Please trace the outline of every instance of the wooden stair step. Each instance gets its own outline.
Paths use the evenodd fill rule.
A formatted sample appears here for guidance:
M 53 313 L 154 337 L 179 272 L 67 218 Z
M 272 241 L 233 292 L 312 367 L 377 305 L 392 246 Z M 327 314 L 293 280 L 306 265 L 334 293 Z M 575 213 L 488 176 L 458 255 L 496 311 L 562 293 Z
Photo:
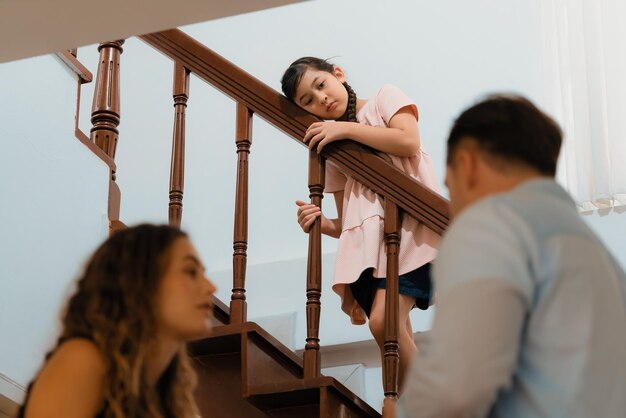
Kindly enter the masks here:
M 253 321 L 239 324 L 216 325 L 208 337 L 188 344 L 188 351 L 198 376 L 196 399 L 203 418 L 294 418 L 379 418 L 380 414 L 334 378 L 325 376 L 309 379 L 303 379 L 303 359 Z M 216 306 L 216 317 L 220 323 L 228 318 L 228 306 Z
M 189 355 L 193 358 L 212 356 L 229 353 L 242 353 L 246 354 L 243 358 L 243 366 L 264 367 L 259 361 L 264 357 L 269 357 L 298 379 L 302 378 L 302 370 L 303 366 L 302 359 L 296 354 L 257 324 L 253 322 L 247 322 L 240 324 L 232 324 L 214 327 L 210 336 L 204 339 L 192 342 L 188 346 Z
M 334 378 L 325 376 L 295 381 L 274 382 L 250 387 L 248 400 L 253 404 L 273 417 L 280 418 L 297 416 L 301 418 L 369 418 L 380 417 L 379 413 Z
M 203 418 L 234 418 L 238 417 L 253 418 L 265 418 L 269 416 L 247 401 L 248 388 L 250 384 L 262 384 L 274 381 L 296 381 L 302 378 L 302 359 L 255 323 L 247 322 L 240 324 L 232 324 L 214 327 L 209 337 L 188 344 L 188 351 L 198 377 L 198 387 L 196 391 L 196 400 Z

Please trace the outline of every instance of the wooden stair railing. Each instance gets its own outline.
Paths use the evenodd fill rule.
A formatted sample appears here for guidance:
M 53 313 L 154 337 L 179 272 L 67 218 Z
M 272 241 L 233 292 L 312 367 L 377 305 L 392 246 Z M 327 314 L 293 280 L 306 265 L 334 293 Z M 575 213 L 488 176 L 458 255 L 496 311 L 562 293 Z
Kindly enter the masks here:
M 77 78 L 77 93 L 75 121 L 74 130 L 76 138 L 108 166 L 110 175 L 109 180 L 109 196 L 107 212 L 109 220 L 109 231 L 111 232 L 124 226 L 119 220 L 120 193 L 114 178 L 116 167 L 114 160 L 101 148 L 79 128 L 81 93 L 83 84 L 90 83 L 93 79 L 93 74 L 77 59 L 77 50 L 76 48 L 56 53 L 56 55 L 59 59 L 68 69 L 74 73 Z M 100 85 L 100 89 L 105 87 L 105 83 Z M 107 53 L 100 50 L 102 55 Z M 116 87 L 110 84 L 111 89 Z
M 309 125 L 320 120 L 293 104 L 273 89 L 228 61 L 180 30 L 175 29 L 141 36 L 141 39 L 183 66 L 200 78 L 237 102 L 242 103 L 253 112 L 303 145 L 302 139 Z M 350 140 L 328 145 L 322 154 L 344 171 L 376 192 L 395 202 L 404 212 L 420 221 L 437 233 L 442 233 L 448 224 L 449 212 L 447 200 L 414 180 L 370 150 Z
M 233 285 L 229 313 L 230 325 L 243 324 L 247 322 L 245 284 L 247 249 L 248 199 L 248 160 L 252 138 L 252 115 L 255 113 L 306 147 L 302 140 L 309 125 L 319 120 L 291 103 L 280 94 L 181 31 L 176 29 L 140 36 L 142 40 L 174 60 L 174 98 L 175 116 L 170 183 L 169 219 L 171 224 L 179 226 L 181 221 L 184 178 L 185 109 L 189 94 L 189 73 L 194 74 L 237 102 L 236 148 L 238 157 L 233 249 Z M 436 193 L 419 183 L 379 156 L 372 150 L 353 141 L 342 141 L 329 144 L 320 155 L 313 151 L 309 153 L 309 187 L 311 202 L 321 207 L 326 159 L 383 197 L 385 204 L 384 238 L 387 251 L 387 284 L 385 316 L 385 336 L 383 364 L 384 397 L 394 399 L 398 397 L 399 331 L 398 259 L 399 245 L 400 212 L 413 217 L 440 235 L 447 226 L 449 218 L 448 202 Z M 92 139 L 112 160 L 115 156 L 119 119 L 119 61 L 123 40 L 100 44 L 101 61 L 98 69 L 92 116 Z M 318 379 L 321 375 L 321 364 L 319 336 L 321 286 L 321 223 L 319 219 L 313 223 L 309 236 L 307 279 L 307 334 L 303 365 L 304 379 Z M 112 170 L 111 179 L 114 185 L 116 172 Z

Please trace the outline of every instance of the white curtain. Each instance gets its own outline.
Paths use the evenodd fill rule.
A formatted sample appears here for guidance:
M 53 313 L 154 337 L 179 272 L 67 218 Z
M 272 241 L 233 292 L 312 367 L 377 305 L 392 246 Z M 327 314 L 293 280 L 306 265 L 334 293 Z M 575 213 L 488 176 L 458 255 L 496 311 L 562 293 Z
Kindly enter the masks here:
M 626 0 L 540 0 L 542 11 L 542 21 L 544 48 L 546 110 L 554 116 L 563 128 L 565 136 L 557 177 L 568 189 L 574 197 L 582 211 L 623 206 L 619 210 L 623 210 L 626 203 Z

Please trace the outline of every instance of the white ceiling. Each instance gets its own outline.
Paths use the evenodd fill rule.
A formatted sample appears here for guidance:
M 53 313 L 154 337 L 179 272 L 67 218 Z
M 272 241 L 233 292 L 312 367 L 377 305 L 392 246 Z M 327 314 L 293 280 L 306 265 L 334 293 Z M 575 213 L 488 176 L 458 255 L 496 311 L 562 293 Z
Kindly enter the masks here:
M 298 2 L 303 0 L 173 0 L 113 0 L 97 2 L 89 0 L 0 0 L 0 63 L 106 41 L 125 38 L 134 35 L 149 33 L 198 22 L 255 11 Z

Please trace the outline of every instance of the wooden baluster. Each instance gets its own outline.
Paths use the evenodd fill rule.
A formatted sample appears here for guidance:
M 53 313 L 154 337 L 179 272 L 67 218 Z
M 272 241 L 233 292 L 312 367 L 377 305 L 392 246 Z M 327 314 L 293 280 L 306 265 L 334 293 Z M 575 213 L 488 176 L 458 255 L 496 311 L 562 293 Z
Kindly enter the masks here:
M 321 220 L 319 216 L 313 223 L 309 232 L 308 266 L 307 273 L 307 300 L 306 305 L 307 335 L 304 356 L 304 378 L 312 378 L 321 376 L 321 360 L 319 338 L 319 331 L 321 304 L 322 268 L 321 225 Z M 325 181 L 325 161 L 316 151 L 310 151 L 309 164 L 309 186 L 311 202 L 321 208 Z
M 398 396 L 399 349 L 399 285 L 398 281 L 399 269 L 399 230 L 400 226 L 398 209 L 395 203 L 385 198 L 385 209 L 384 232 L 387 257 L 385 311 L 384 350 L 383 381 L 385 402 L 395 402 Z
M 124 40 L 115 41 L 99 44 L 100 59 L 97 72 L 92 106 L 90 139 L 114 161 L 116 146 L 119 133 L 117 128 L 120 122 L 120 71 L 119 66 Z M 109 222 L 109 228 L 110 234 L 124 225 L 119 221 L 120 201 L 120 191 L 115 181 L 116 177 L 115 167 L 110 171 L 108 212 Z
M 172 153 L 170 177 L 169 206 L 169 224 L 180 228 L 182 214 L 182 205 L 184 185 L 185 153 L 185 112 L 189 95 L 189 71 L 180 64 L 174 63 L 173 94 L 175 113 L 173 132 Z
M 91 140 L 102 149 L 105 151 L 108 156 L 114 160 L 117 141 L 119 133 L 117 129 L 120 122 L 120 73 L 119 66 L 121 53 L 123 52 L 122 46 L 125 41 L 122 40 L 112 42 L 102 43 L 98 48 L 100 56 L 93 101 L 91 121 L 93 125 L 91 132 Z
M 245 291 L 245 283 L 247 259 L 248 217 L 248 162 L 251 144 L 252 132 L 252 118 L 253 112 L 242 103 L 238 101 L 237 105 L 236 128 L 236 142 L 238 158 L 235 211 L 234 227 L 233 286 L 230 307 L 230 323 L 244 323 L 247 319 L 247 307 Z

